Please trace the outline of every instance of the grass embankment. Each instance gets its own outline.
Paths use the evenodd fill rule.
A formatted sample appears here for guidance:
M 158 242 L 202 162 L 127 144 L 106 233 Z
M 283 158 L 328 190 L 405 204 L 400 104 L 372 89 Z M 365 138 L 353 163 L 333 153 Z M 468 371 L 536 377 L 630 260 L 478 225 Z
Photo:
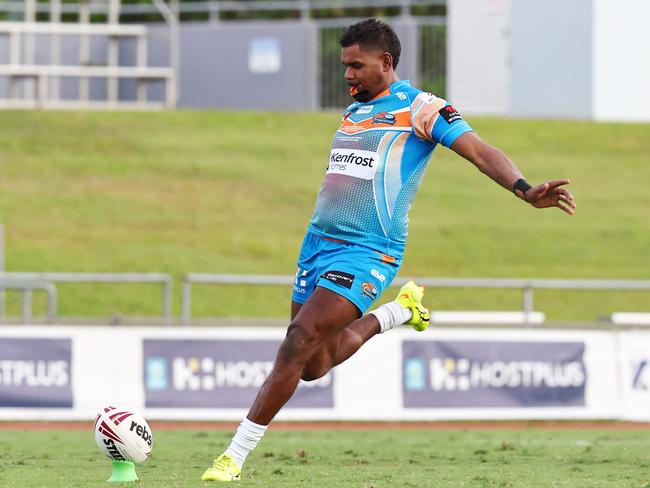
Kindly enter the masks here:
M 295 260 L 324 172 L 332 134 L 339 120 L 338 114 L 179 112 L 162 113 L 74 113 L 0 112 L 0 222 L 5 226 L 7 271 L 149 271 L 173 273 L 178 283 L 185 272 L 213 272 L 293 274 Z M 570 176 L 579 211 L 571 218 L 556 210 L 538 211 L 516 200 L 446 148 L 437 148 L 411 213 L 411 231 L 402 276 L 549 278 L 650 278 L 650 194 L 645 187 L 650 178 L 650 125 L 481 119 L 469 120 L 485 140 L 505 150 L 514 159 L 531 182 Z M 151 286 L 65 285 L 59 286 L 60 316 L 154 315 L 160 313 L 160 291 Z M 231 289 L 204 286 L 195 288 L 193 306 L 195 316 L 287 316 L 288 289 Z M 616 310 L 648 310 L 648 293 L 562 292 L 535 292 L 535 306 L 553 320 L 589 320 Z M 433 309 L 519 309 L 521 297 L 516 291 L 439 291 L 429 294 L 428 303 Z M 19 313 L 18 295 L 9 295 L 10 312 Z M 176 286 L 174 310 L 178 313 L 180 293 Z

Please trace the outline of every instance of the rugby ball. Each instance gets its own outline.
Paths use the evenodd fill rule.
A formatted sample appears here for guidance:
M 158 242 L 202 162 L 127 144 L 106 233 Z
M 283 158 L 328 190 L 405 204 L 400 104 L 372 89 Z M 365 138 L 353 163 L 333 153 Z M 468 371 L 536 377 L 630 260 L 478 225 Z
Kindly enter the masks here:
M 100 450 L 109 458 L 116 461 L 131 461 L 137 463 L 143 463 L 151 453 L 153 442 L 152 431 L 143 417 L 130 411 L 112 406 L 107 406 L 97 414 L 94 425 L 95 441 Z

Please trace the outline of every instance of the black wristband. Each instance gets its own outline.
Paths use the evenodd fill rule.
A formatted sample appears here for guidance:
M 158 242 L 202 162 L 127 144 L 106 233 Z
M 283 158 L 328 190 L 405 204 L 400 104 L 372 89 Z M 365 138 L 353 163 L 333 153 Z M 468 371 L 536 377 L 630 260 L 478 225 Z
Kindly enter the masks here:
M 515 193 L 516 196 L 516 191 L 514 190 L 518 190 L 522 192 L 523 197 L 527 202 L 526 196 L 525 196 L 527 191 L 533 187 L 525 180 L 526 179 L 520 178 L 513 184 L 512 190 L 514 194 Z

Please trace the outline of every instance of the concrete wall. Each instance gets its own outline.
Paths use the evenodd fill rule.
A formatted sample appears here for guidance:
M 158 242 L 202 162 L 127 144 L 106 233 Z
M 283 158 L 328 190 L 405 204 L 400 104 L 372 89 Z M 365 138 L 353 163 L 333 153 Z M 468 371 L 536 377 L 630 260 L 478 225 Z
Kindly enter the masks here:
M 317 31 L 311 24 L 291 22 L 247 22 L 223 24 L 184 24 L 181 29 L 181 54 L 179 107 L 208 108 L 212 107 L 260 110 L 314 110 L 318 108 L 318 80 Z
M 509 4 L 511 0 L 455 0 L 448 3 L 448 42 L 447 85 L 448 97 L 463 113 L 503 115 L 508 113 L 510 104 L 509 39 Z
M 511 0 L 511 114 L 520 117 L 538 117 L 586 119 L 592 117 L 592 86 L 593 32 L 591 19 L 593 15 L 593 0 L 545 0 L 541 3 L 528 0 Z
M 594 30 L 593 89 L 593 117 L 597 120 L 613 120 L 650 121 L 650 27 L 650 2 L 646 0 L 595 0 Z
M 519 117 L 585 119 L 616 121 L 650 121 L 650 28 L 650 0 L 546 0 L 542 1 L 520 0 L 455 0 L 449 2 L 448 31 L 448 96 L 463 112 L 479 114 L 501 114 Z

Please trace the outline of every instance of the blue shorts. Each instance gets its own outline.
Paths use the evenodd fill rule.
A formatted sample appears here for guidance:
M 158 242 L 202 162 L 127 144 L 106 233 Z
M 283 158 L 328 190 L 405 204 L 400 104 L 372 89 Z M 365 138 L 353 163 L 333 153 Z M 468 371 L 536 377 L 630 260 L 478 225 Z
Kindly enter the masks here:
M 354 304 L 362 314 L 374 303 L 393 280 L 401 265 L 401 260 L 360 245 L 327 239 L 308 232 L 304 238 L 297 265 L 297 270 L 291 300 L 304 304 L 318 285 L 344 297 Z

